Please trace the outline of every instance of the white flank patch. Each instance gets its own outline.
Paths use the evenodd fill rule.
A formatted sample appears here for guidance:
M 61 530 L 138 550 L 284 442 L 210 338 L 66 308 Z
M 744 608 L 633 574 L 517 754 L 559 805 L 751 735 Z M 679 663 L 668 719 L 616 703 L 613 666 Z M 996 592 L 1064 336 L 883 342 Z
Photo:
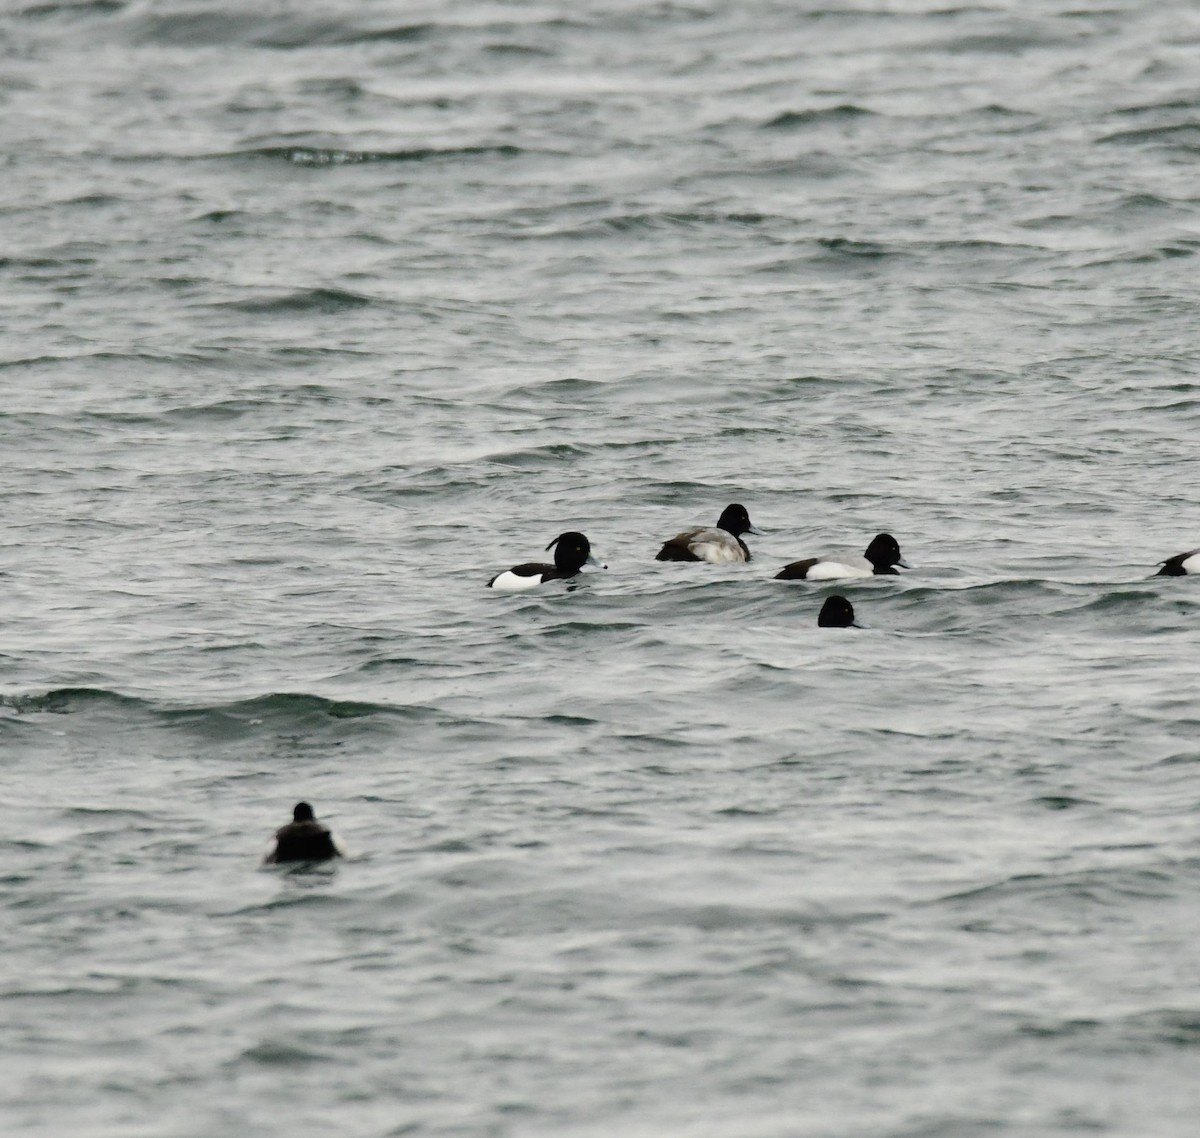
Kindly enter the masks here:
M 520 575 L 509 570 L 498 575 L 491 583 L 490 588 L 502 591 L 526 591 L 539 587 L 542 582 L 540 572 L 530 575 Z
M 689 544 L 689 550 L 696 556 L 705 561 L 715 563 L 744 561 L 745 557 L 740 547 L 735 543 L 731 546 L 727 543 L 703 542 Z
M 820 561 L 808 569 L 805 579 L 812 580 L 833 580 L 847 578 L 868 577 L 873 575 L 873 569 L 868 566 L 856 566 L 837 561 Z
M 695 556 L 707 562 L 740 562 L 746 560 L 745 555 L 738 541 L 726 532 L 715 527 L 698 530 L 691 536 L 687 543 L 688 550 Z

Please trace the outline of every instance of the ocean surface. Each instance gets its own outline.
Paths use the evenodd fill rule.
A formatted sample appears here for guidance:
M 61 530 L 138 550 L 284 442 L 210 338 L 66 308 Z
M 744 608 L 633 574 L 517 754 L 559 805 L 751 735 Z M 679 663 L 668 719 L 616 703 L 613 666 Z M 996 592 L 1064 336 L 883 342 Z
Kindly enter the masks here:
M 26 1138 L 389 1137 L 481 1138 L 1194 1138 L 1200 1106 L 1200 579 L 1152 577 L 1158 561 L 1200 544 L 1200 8 L 1180 0 L 827 0 L 823 2 L 384 0 L 7 0 L 0 12 L 0 733 L 4 819 L 0 881 L 0 1133 Z M 656 564 L 661 541 L 742 501 L 759 530 L 749 565 Z M 879 530 L 896 534 L 911 572 L 838 585 L 774 582 L 785 561 L 864 546 Z M 484 583 L 572 528 L 585 532 L 609 570 L 514 597 Z M 261 868 L 271 835 L 303 798 L 335 829 L 350 856 L 327 867 Z M 817 629 L 821 600 L 841 591 L 867 629 Z

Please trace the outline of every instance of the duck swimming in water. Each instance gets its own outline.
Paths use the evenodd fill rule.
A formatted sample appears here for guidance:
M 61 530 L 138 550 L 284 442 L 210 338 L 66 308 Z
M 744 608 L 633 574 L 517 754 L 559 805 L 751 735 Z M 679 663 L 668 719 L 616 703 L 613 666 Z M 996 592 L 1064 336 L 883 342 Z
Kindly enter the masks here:
M 266 858 L 264 864 L 309 861 L 323 861 L 342 856 L 342 852 L 328 829 L 316 821 L 311 804 L 299 801 L 293 809 L 293 821 L 277 830 L 275 836 L 276 846 Z
M 726 507 L 714 527 L 699 527 L 679 533 L 664 543 L 655 559 L 661 561 L 747 562 L 751 560 L 750 550 L 740 536 L 744 533 L 761 533 L 751 524 L 746 507 L 734 502 Z
M 1161 567 L 1155 575 L 1175 576 L 1196 574 L 1200 572 L 1200 549 L 1195 549 L 1171 557 L 1160 563 Z
M 838 595 L 832 595 L 827 597 L 819 613 L 817 622 L 819 627 L 833 627 L 837 628 L 854 627 L 863 627 L 856 622 L 853 606 L 845 597 Z
M 521 591 L 535 588 L 544 583 L 555 580 L 568 580 L 579 574 L 586 564 L 606 570 L 606 566 L 591 555 L 590 542 L 584 534 L 572 530 L 559 535 L 548 544 L 547 550 L 554 548 L 554 564 L 540 563 L 523 563 L 494 576 L 488 583 L 487 587 L 502 591 Z
M 799 579 L 814 580 L 828 580 L 885 575 L 897 575 L 897 567 L 911 568 L 902 556 L 896 539 L 891 534 L 881 533 L 872 539 L 863 556 L 816 557 L 793 562 L 787 565 L 776 575 L 776 579 L 787 580 Z

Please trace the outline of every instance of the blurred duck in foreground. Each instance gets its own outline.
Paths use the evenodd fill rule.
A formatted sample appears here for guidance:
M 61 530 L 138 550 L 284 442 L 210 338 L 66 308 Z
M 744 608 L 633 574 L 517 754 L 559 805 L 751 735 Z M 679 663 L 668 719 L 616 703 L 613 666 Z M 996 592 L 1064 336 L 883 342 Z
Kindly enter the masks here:
M 855 613 L 852 605 L 845 597 L 838 595 L 832 595 L 827 597 L 820 611 L 817 622 L 819 627 L 833 627 L 837 628 L 852 627 L 859 628 L 864 627 L 856 622 Z
M 1155 575 L 1175 576 L 1196 574 L 1200 572 L 1200 549 L 1195 549 L 1173 556 L 1160 563 L 1161 567 Z

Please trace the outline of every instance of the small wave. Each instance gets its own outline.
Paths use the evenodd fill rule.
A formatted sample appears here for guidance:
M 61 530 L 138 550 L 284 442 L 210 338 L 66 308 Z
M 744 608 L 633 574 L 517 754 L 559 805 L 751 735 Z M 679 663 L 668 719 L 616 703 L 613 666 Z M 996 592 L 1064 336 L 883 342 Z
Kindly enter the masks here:
M 1027 110 L 1014 108 L 998 103 L 988 103 L 977 108 L 977 113 L 1007 117 L 1033 119 L 1037 117 L 1034 113 Z
M 762 274 L 770 274 L 807 272 L 876 273 L 890 261 L 901 262 L 907 256 L 904 252 L 888 248 L 878 243 L 841 237 L 819 238 L 800 255 L 767 261 L 755 267 L 753 271 Z
M 216 224 L 222 224 L 233 221 L 238 221 L 249 218 L 249 214 L 245 211 L 233 209 L 226 210 L 214 210 L 201 215 L 193 220 Z
M 1007 242 L 983 239 L 961 239 L 950 241 L 940 241 L 929 243 L 926 247 L 950 255 L 959 254 L 974 261 L 982 255 L 1010 260 L 1014 254 L 1025 253 L 1040 253 L 1044 251 L 1044 246 L 1022 242 Z
M 621 637 L 635 636 L 642 630 L 638 623 L 615 619 L 594 621 L 576 620 L 565 621 L 557 625 L 545 627 L 539 634 L 539 639 L 549 644 L 559 640 L 576 641 L 583 637 L 588 637 L 608 633 L 614 633 Z M 540 721 L 547 723 L 556 723 L 580 726 L 597 722 L 584 717 L 561 715 L 550 715 Z
M 1160 144 L 1192 152 L 1200 148 L 1200 123 L 1187 123 L 1141 128 L 1116 132 L 1099 137 L 1095 142 L 1099 145 L 1139 145 Z
M 774 158 L 750 163 L 728 176 L 740 179 L 752 175 L 766 179 L 797 179 L 802 180 L 815 179 L 824 180 L 840 177 L 855 169 L 854 164 L 848 160 L 845 154 L 833 153 L 814 147 L 802 147 L 800 153 L 787 158 Z
M 486 54 L 502 57 L 535 58 L 553 58 L 556 53 L 551 50 L 534 45 L 509 42 L 500 42 L 487 45 L 483 49 Z
M 108 427 L 148 427 L 164 428 L 178 422 L 223 421 L 237 419 L 254 410 L 271 405 L 263 401 L 242 399 L 220 401 L 215 403 L 184 406 L 167 409 L 159 413 L 146 413 L 95 411 L 76 417 L 86 422 L 99 424 Z
M 89 367 L 96 363 L 134 366 L 147 365 L 151 367 L 176 364 L 193 365 L 209 362 L 212 356 L 190 351 L 156 353 L 135 351 L 129 352 L 97 351 L 72 354 L 50 355 L 17 359 L 0 363 L 0 367 L 60 366 L 74 364 L 82 364 Z
M 44 270 L 88 268 L 97 264 L 99 257 L 90 255 L 66 255 L 58 257 L 35 256 L 31 257 L 0 257 L 0 269 L 21 269 L 39 272 Z
M 526 152 L 520 147 L 508 144 L 447 148 L 433 148 L 429 147 L 393 150 L 361 150 L 300 145 L 263 147 L 204 156 L 210 158 L 254 159 L 284 162 L 293 165 L 313 167 L 325 167 L 374 163 L 415 163 L 431 161 L 455 161 L 484 157 L 512 158 Z
M 1096 805 L 1091 800 L 1065 795 L 1045 795 L 1032 799 L 1032 804 L 1053 811 L 1064 811 L 1078 807 Z
M 767 129 L 796 129 L 833 122 L 834 123 L 846 122 L 874 116 L 876 113 L 853 104 L 840 104 L 833 107 L 801 111 L 784 111 L 762 125 Z
M 399 25 L 372 30 L 349 32 L 335 41 L 343 45 L 359 45 L 385 43 L 412 43 L 427 39 L 436 30 L 436 25 L 422 23 L 418 24 Z
M 1200 763 L 1200 756 L 1191 751 L 1184 751 L 1167 756 L 1157 761 L 1154 765 L 1163 767 L 1178 766 L 1182 765 L 1189 766 Z
M 651 233 L 672 230 L 695 230 L 708 229 L 715 226 L 743 227 L 758 227 L 770 220 L 768 215 L 752 212 L 734 212 L 665 211 L 661 212 L 615 215 L 606 217 L 568 229 L 540 232 L 537 236 L 560 238 L 587 238 L 626 234 Z
M 78 16 L 106 16 L 121 12 L 126 7 L 126 0 L 77 0 L 73 2 L 66 0 L 67 2 L 34 4 L 20 10 L 17 15 L 22 18 L 34 20 L 51 18 L 59 15 Z
M 1140 588 L 1114 587 L 1093 598 L 1082 598 L 1076 605 L 1064 605 L 1063 610 L 1071 609 L 1081 614 L 1094 613 L 1135 612 L 1147 607 L 1157 607 L 1166 602 L 1174 611 L 1177 607 L 1183 609 L 1191 607 L 1185 603 L 1179 606 L 1177 597 L 1164 598 L 1154 585 L 1152 571 L 1149 567 L 1146 574 L 1149 586 Z
M 244 300 L 222 303 L 218 307 L 259 315 L 293 315 L 299 313 L 310 313 L 333 314 L 367 307 L 377 302 L 371 298 L 345 290 L 333 288 L 316 288 L 303 290 L 269 298 Z
M 124 203 L 125 199 L 117 195 L 97 192 L 63 200 L 56 203 L 57 207 L 85 207 L 94 208 Z
M 1134 104 L 1113 109 L 1110 113 L 1110 117 L 1130 118 L 1165 112 L 1190 112 L 1197 109 L 1197 100 L 1189 98 L 1167 99 L 1159 102 Z
M 810 911 L 787 908 L 732 904 L 713 903 L 696 905 L 667 906 L 653 914 L 658 923 L 694 929 L 710 934 L 730 930 L 741 932 L 751 929 L 778 929 L 811 934 L 823 927 L 845 927 L 878 920 L 878 914 L 865 912 L 849 912 L 837 914 L 816 908 Z
M 125 32 L 135 42 L 191 47 L 233 45 L 285 50 L 351 42 L 362 33 L 340 21 L 316 18 L 306 20 L 270 14 L 260 14 L 240 8 L 222 8 L 214 5 L 207 8 L 200 6 L 192 12 L 148 11 L 128 21 Z
M 342 721 L 421 716 L 425 709 L 350 700 L 339 700 L 308 693 L 272 693 L 232 702 L 188 707 L 171 706 L 105 689 L 68 687 L 42 693 L 0 696 L 0 706 L 20 715 L 45 714 L 65 715 L 104 712 L 116 714 L 127 720 L 137 712 L 165 725 L 199 728 L 206 732 L 222 735 L 245 733 L 246 729 L 264 726 L 277 730 L 296 730 Z
M 1105 261 L 1094 262 L 1090 267 L 1098 267 L 1106 265 L 1133 264 L 1148 264 L 1160 261 L 1184 258 L 1196 255 L 1196 250 L 1185 241 L 1180 241 L 1173 245 L 1164 245 L 1142 254 L 1130 256 L 1125 258 L 1111 258 Z
M 1118 200 L 1111 211 L 1117 214 L 1125 213 L 1156 212 L 1173 209 L 1173 203 L 1157 195 L 1146 192 L 1139 192 L 1126 195 Z
M 989 34 L 967 35 L 946 40 L 930 45 L 933 49 L 953 54 L 1006 54 L 1017 55 L 1033 49 L 1059 47 L 1068 41 L 1060 36 L 1051 36 L 1044 33 L 997 32 Z
M 74 805 L 64 807 L 61 812 L 64 817 L 85 819 L 98 818 L 107 820 L 116 819 L 139 821 L 153 821 L 156 815 L 147 811 L 109 806 L 95 807 Z
M 840 258 L 852 258 L 881 259 L 895 254 L 879 243 L 840 237 L 818 239 L 817 243 L 823 250 Z
M 503 395 L 503 406 L 511 406 L 514 399 L 531 398 L 540 402 L 545 399 L 564 402 L 574 407 L 580 400 L 589 400 L 593 401 L 605 398 L 610 390 L 610 384 L 602 381 L 584 379 L 577 377 L 564 378 L 522 383 L 508 389 Z
M 574 459 L 583 457 L 587 452 L 584 448 L 571 444 L 551 444 L 542 446 L 500 453 L 490 456 L 490 460 L 495 463 L 519 469 L 543 469 L 547 467 L 558 467 Z
M 161 711 L 161 717 L 168 723 L 216 728 L 266 725 L 292 728 L 338 720 L 366 719 L 376 716 L 403 716 L 407 709 L 368 702 L 332 699 L 307 693 L 273 693 L 227 704 Z
M 1114 1053 L 1128 1054 L 1131 1046 L 1140 1047 L 1159 1045 L 1192 1049 L 1200 1046 L 1200 1011 L 1168 1008 L 1146 1011 L 1105 1020 L 1097 1018 L 1040 1019 L 1026 1023 L 1019 1029 L 1023 1035 L 1039 1038 L 1074 1039 L 1084 1044 L 1091 1043 Z
M 1161 898 L 1171 893 L 1171 876 L 1167 873 L 1150 868 L 1117 867 L 1057 875 L 1043 874 L 1018 875 L 974 889 L 949 895 L 934 903 L 972 910 L 978 908 L 988 911 L 1016 909 L 1017 913 L 1044 907 L 1068 920 L 1076 906 L 1111 908 L 1120 908 L 1135 900 Z
M 145 705 L 144 701 L 108 690 L 84 687 L 68 687 L 56 689 L 37 695 L 0 696 L 0 705 L 21 714 L 45 713 L 58 714 L 69 714 L 85 710 L 98 709 L 122 710 Z
M 274 1041 L 266 1041 L 248 1049 L 242 1053 L 241 1059 L 254 1063 L 274 1067 L 289 1067 L 306 1066 L 313 1063 L 326 1061 L 329 1057 L 315 1051 L 302 1049 L 290 1044 Z
M 903 595 L 905 600 L 916 605 L 925 605 L 935 602 L 940 597 L 964 598 L 982 606 L 1000 606 L 1015 597 L 1023 599 L 1028 607 L 1028 597 L 1043 597 L 1052 601 L 1061 601 L 1069 592 L 1069 584 L 1040 577 L 1008 577 L 990 581 L 964 580 L 961 584 L 949 579 L 933 585 L 905 579 L 908 586 Z

